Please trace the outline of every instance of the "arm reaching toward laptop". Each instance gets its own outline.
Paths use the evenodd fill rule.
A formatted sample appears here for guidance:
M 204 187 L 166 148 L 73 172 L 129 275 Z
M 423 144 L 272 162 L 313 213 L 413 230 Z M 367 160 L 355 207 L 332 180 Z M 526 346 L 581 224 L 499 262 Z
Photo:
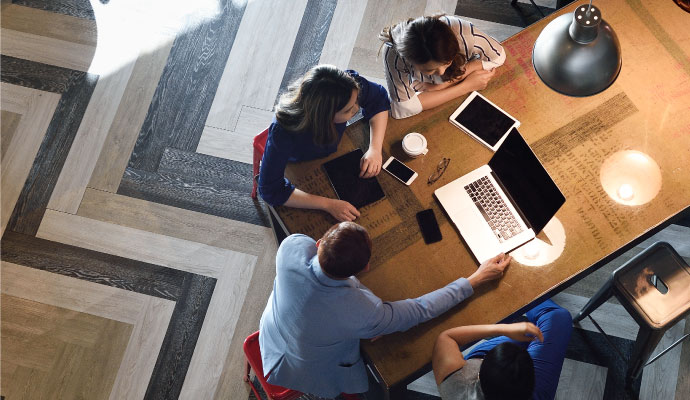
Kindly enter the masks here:
M 503 274 L 512 259 L 512 257 L 502 253 L 482 263 L 476 271 L 468 278 L 467 278 L 473 288 L 474 288 L 486 282 L 503 277 Z

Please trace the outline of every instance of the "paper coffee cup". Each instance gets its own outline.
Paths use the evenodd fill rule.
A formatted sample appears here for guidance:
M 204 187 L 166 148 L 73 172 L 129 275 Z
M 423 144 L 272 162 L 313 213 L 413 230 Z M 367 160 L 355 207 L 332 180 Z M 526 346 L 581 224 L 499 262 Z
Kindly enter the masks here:
M 428 151 L 427 146 L 427 141 L 425 137 L 419 133 L 415 132 L 406 134 L 402 141 L 402 146 L 403 150 L 408 156 L 413 157 L 417 157 L 421 155 L 425 155 Z

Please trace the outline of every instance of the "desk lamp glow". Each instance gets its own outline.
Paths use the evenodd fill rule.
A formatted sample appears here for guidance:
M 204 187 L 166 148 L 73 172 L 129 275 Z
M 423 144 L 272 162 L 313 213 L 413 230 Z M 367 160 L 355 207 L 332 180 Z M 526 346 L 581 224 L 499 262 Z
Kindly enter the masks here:
M 532 59 L 535 70 L 542 81 L 553 90 L 566 95 L 580 97 L 594 95 L 608 88 L 617 78 L 622 65 L 620 44 L 614 31 L 601 17 L 601 13 L 598 7 L 593 7 L 590 0 L 589 7 L 585 4 L 578 6 L 574 12 L 558 16 L 544 28 L 535 42 Z

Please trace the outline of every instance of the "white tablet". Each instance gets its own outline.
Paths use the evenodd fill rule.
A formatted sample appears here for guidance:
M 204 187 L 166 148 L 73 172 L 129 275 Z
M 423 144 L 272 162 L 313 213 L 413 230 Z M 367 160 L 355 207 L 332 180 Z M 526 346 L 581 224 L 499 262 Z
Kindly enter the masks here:
M 492 150 L 496 151 L 512 129 L 520 126 L 520 122 L 501 109 L 478 92 L 474 91 L 468 97 L 456 110 L 449 118 L 450 122 L 464 131 L 472 137 Z

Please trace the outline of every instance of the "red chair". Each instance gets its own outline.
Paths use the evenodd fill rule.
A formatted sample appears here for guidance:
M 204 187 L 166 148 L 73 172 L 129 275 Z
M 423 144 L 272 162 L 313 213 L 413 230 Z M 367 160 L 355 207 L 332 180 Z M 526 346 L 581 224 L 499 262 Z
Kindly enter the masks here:
M 253 199 L 257 199 L 257 187 L 258 175 L 260 171 L 260 163 L 264 153 L 265 149 L 266 142 L 268 137 L 268 127 L 266 129 L 253 138 L 253 189 L 251 195 Z
M 268 383 L 263 375 L 262 361 L 261 357 L 259 341 L 259 332 L 257 331 L 246 338 L 243 346 L 246 357 L 246 374 L 243 380 L 249 384 L 257 399 L 261 399 L 257 389 L 254 384 L 250 379 L 250 372 L 253 367 L 256 376 L 268 398 L 272 400 L 292 400 L 300 397 L 303 393 Z M 266 130 L 258 136 L 268 132 Z

